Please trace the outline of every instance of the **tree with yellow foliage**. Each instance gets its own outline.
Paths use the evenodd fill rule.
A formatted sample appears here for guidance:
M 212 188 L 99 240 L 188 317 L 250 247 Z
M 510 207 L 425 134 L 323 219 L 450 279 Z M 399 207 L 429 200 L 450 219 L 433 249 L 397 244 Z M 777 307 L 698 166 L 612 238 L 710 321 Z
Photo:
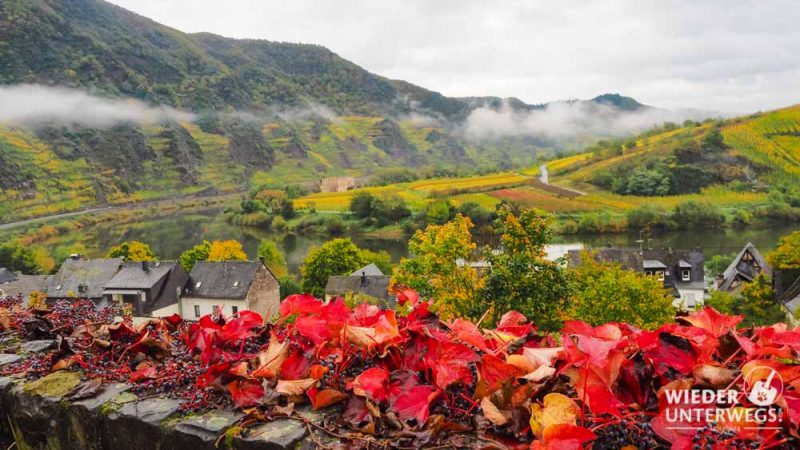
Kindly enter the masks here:
M 453 220 L 442 225 L 428 225 L 425 230 L 418 230 L 409 242 L 409 252 L 414 257 L 402 259 L 392 278 L 392 286 L 400 285 L 409 287 L 418 291 L 420 295 L 431 300 L 433 309 L 446 318 L 464 316 L 466 312 L 477 309 L 480 290 L 483 286 L 483 281 L 477 270 L 466 262 L 472 259 L 476 245 L 473 241 L 470 230 L 473 226 L 471 219 L 458 214 Z
M 800 231 L 796 231 L 788 235 L 784 236 L 780 239 L 778 247 L 768 256 L 769 262 L 774 268 L 781 269 L 800 269 Z
M 126 241 L 117 246 L 113 247 L 108 254 L 108 258 L 116 258 L 120 257 L 127 261 L 151 261 L 156 259 L 156 255 L 152 251 L 148 244 L 137 241 Z
M 216 261 L 247 260 L 247 256 L 243 249 L 242 244 L 235 240 L 226 240 L 222 241 L 212 241 L 208 257 L 208 261 Z

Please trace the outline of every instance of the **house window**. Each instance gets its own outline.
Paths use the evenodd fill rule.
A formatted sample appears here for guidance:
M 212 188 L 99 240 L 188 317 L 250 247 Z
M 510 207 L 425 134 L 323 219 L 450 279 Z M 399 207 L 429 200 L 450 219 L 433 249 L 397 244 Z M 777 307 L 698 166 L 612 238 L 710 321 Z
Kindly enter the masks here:
M 195 286 L 195 288 L 199 289 L 201 287 L 202 283 L 202 281 L 198 281 Z
M 235 281 L 233 284 L 233 287 L 238 287 L 239 285 L 239 281 Z
M 195 317 L 199 318 L 200 316 L 200 306 L 198 305 L 194 305 L 194 311 Z
M 683 269 L 682 272 L 682 280 L 685 281 L 690 281 L 691 277 L 691 270 L 689 269 Z
M 660 271 L 656 272 L 657 279 L 660 281 L 664 281 L 665 277 L 665 272 L 663 271 Z
M 232 306 L 232 314 L 234 317 L 238 317 L 238 306 Z
M 212 309 L 212 315 L 217 316 L 220 314 L 220 307 L 218 306 L 213 306 Z

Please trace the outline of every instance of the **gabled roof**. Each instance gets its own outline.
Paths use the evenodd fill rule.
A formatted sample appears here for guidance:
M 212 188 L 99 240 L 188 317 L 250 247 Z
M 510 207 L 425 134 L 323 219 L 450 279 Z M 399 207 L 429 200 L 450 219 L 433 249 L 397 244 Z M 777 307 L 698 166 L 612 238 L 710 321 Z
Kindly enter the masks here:
M 255 278 L 261 263 L 250 261 L 229 261 L 219 262 L 199 261 L 194 266 L 189 275 L 189 283 L 187 287 L 187 296 L 205 298 L 236 299 L 245 299 Z
M 353 272 L 350 276 L 360 276 L 363 274 L 367 276 L 381 276 L 385 275 L 375 263 L 370 263 L 370 264 L 357 270 Z
M 732 284 L 738 275 L 750 281 L 759 274 L 754 272 L 752 267 L 741 259 L 748 253 L 750 254 L 766 276 L 772 277 L 772 268 L 764 257 L 752 243 L 748 242 L 723 273 L 723 281 L 718 288 L 724 291 L 730 289 Z
M 19 274 L 17 280 L 0 285 L 1 296 L 14 296 L 21 295 L 23 298 L 26 305 L 30 294 L 35 291 L 44 292 L 47 290 L 48 281 L 53 276 L 47 275 L 27 275 Z
M 57 273 L 47 282 L 47 298 L 64 298 L 71 294 L 84 298 L 97 299 L 101 298 L 105 286 L 117 273 L 123 263 L 122 258 L 112 258 L 108 259 L 66 259 Z
M 0 268 L 0 284 L 11 282 L 17 280 L 17 275 L 15 274 L 11 271 L 5 268 Z
M 157 262 L 151 261 L 146 263 L 146 271 L 144 262 L 127 262 L 118 273 L 105 284 L 105 290 L 114 289 L 120 290 L 125 289 L 151 289 L 166 277 L 175 266 L 177 262 Z
M 643 261 L 643 268 L 646 269 L 657 269 L 662 270 L 667 269 L 667 266 L 659 260 L 646 259 L 644 260 Z

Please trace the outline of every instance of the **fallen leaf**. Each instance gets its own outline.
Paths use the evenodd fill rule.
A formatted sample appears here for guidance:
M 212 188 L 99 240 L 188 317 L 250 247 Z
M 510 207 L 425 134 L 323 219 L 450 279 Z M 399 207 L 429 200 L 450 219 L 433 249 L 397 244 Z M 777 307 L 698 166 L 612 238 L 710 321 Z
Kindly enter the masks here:
M 497 426 L 501 426 L 508 423 L 508 419 L 490 399 L 488 396 L 481 400 L 480 404 L 484 417 Z
M 554 425 L 569 424 L 574 425 L 581 409 L 568 397 L 559 393 L 549 393 L 543 399 L 543 405 L 533 404 L 531 407 L 531 415 L 530 424 L 532 432 L 537 436 L 541 437 L 544 430 Z

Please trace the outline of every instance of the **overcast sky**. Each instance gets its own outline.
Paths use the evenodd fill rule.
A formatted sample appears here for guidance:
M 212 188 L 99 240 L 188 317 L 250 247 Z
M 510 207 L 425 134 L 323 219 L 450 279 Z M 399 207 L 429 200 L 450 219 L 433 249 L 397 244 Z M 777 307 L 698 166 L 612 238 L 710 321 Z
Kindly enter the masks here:
M 532 104 L 568 98 L 588 98 L 607 92 L 618 92 L 650 105 L 673 108 L 687 107 L 731 113 L 743 113 L 780 107 L 800 102 L 800 0 L 596 0 L 590 1 L 518 0 L 154 0 L 110 0 L 116 4 L 188 33 L 206 31 L 230 37 L 319 44 L 375 73 L 394 79 L 402 79 L 451 96 L 487 95 L 514 96 Z

